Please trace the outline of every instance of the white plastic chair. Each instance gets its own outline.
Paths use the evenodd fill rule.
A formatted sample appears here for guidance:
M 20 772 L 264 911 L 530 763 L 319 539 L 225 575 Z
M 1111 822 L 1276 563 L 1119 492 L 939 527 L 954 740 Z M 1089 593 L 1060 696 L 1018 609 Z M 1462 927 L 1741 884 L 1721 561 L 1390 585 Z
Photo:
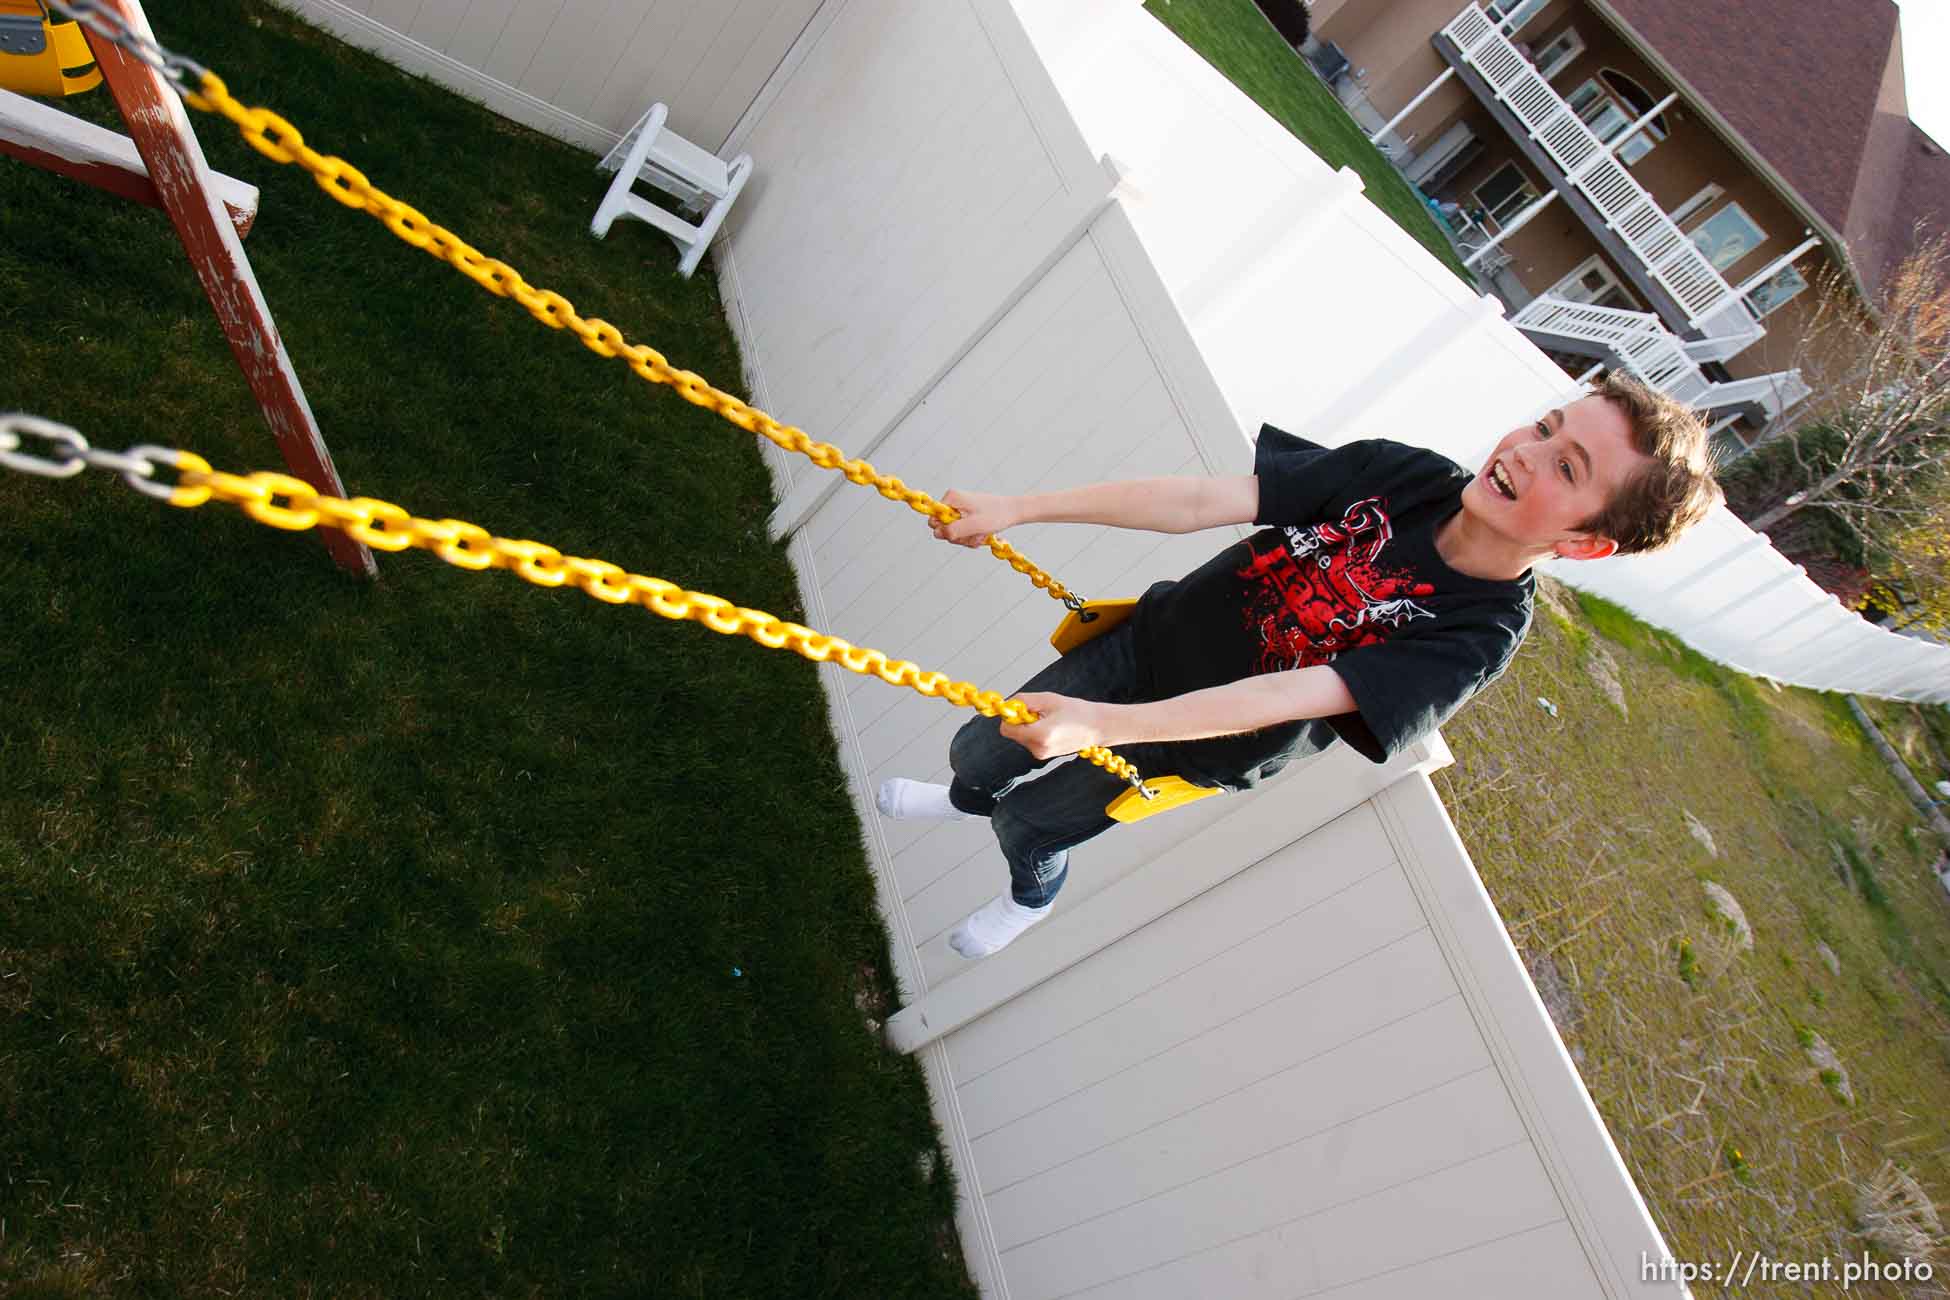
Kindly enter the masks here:
M 728 164 L 665 128 L 667 106 L 659 101 L 624 135 L 598 165 L 598 170 L 617 173 L 591 222 L 591 233 L 602 239 L 618 215 L 638 218 L 665 232 L 684 250 L 678 270 L 687 279 L 694 271 L 752 170 L 750 154 L 741 154 Z M 632 193 L 632 185 L 639 179 L 677 198 L 691 212 L 701 214 L 695 222 L 687 221 Z

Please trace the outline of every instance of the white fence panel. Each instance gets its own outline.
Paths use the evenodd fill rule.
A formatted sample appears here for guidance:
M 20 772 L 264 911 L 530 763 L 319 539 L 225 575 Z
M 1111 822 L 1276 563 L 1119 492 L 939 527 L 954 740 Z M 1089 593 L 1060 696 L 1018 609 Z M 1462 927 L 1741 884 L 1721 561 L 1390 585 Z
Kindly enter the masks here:
M 1874 627 L 1840 604 L 1732 514 L 1720 509 L 1669 552 L 1577 564 L 1551 563 L 1544 569 L 1565 581 L 1613 601 L 1648 621 L 1669 629 L 1703 653 L 1748 673 L 1810 688 L 1937 702 L 1950 701 L 1950 653 L 1945 647 Z
M 416 74 L 423 75 L 538 130 L 602 153 L 655 101 L 669 104 L 669 128 L 711 151 L 718 151 L 814 15 L 822 0 L 567 0 L 551 5 L 502 0 L 276 0 L 313 23 Z M 601 192 L 596 184 L 588 201 L 592 212 Z
M 1419 776 L 1396 788 L 1425 792 L 1400 805 L 1365 804 L 1276 851 L 946 1039 L 985 1205 L 1014 1296 L 1260 1296 L 1448 1293 L 1551 1297 L 1604 1294 L 1462 983 L 1467 943 L 1446 952 L 1455 918 L 1431 927 L 1424 856 L 1404 864 L 1390 819 L 1427 815 L 1434 798 Z M 1440 866 L 1472 882 L 1466 860 L 1449 855 Z
M 1437 739 L 1380 768 L 1342 749 L 1296 765 L 1255 795 L 1214 800 L 1110 834 L 1077 850 L 1057 914 L 996 959 L 968 964 L 946 950 L 946 928 L 1006 886 L 1006 872 L 986 823 L 888 823 L 874 813 L 871 793 L 885 775 L 945 778 L 948 739 L 972 715 L 828 666 L 821 674 L 871 849 L 907 1006 L 888 1024 L 891 1041 L 920 1055 L 964 1188 L 961 1234 L 985 1294 L 1284 1294 L 1328 1283 L 1336 1294 L 1379 1296 L 1453 1282 L 1514 1295 L 1625 1295 L 1610 1256 L 1660 1242 L 1422 775 L 1448 759 Z M 1150 202 L 1099 166 L 1005 0 L 906 6 L 891 0 L 848 0 L 823 9 L 739 130 L 739 145 L 800 163 L 775 169 L 720 248 L 720 282 L 744 344 L 754 401 L 937 495 L 954 486 L 1014 493 L 1114 478 L 1246 472 L 1251 442 L 1138 230 Z M 934 542 L 914 513 L 767 449 L 786 491 L 774 527 L 789 533 L 811 624 L 991 687 L 1012 688 L 1053 657 L 1045 639 L 1061 607 L 992 559 Z M 1049 526 L 1011 530 L 1021 550 L 1088 595 L 1126 595 L 1199 564 L 1230 539 Z M 1479 328 L 1475 295 L 1430 279 L 1448 356 L 1524 355 Z M 1438 904 L 1476 909 L 1478 953 L 1430 915 L 1433 870 L 1479 892 Z M 1183 271 L 1219 289 L 1213 320 L 1233 310 L 1228 253 L 1206 247 Z M 1292 178 L 1273 186 L 1258 223 L 1271 236 Z M 1421 818 L 1386 811 L 1402 788 L 1424 791 Z M 1384 413 L 1410 397 L 1385 388 L 1357 400 Z M 1317 382 L 1309 412 L 1353 399 Z
M 1471 463 L 1496 437 L 1566 390 L 1566 377 L 1515 329 L 1496 320 L 1497 304 L 1474 293 L 1382 214 L 1353 194 L 1359 184 L 1335 173 L 1140 7 L 1113 0 L 1090 5 L 1088 24 L 1069 5 L 1021 4 L 1033 37 L 1079 54 L 1050 66 L 1092 149 L 1112 155 L 1129 168 L 1133 222 L 1243 428 L 1272 423 L 1330 443 L 1379 434 L 1424 443 Z
M 1016 78 L 1005 55 L 1029 57 L 1024 37 L 965 1 L 922 7 L 870 0 L 831 5 L 741 132 L 736 147 L 766 159 L 726 223 L 735 255 L 720 262 L 745 323 L 746 365 L 763 379 L 768 399 L 812 435 L 866 458 L 959 359 L 964 351 L 1069 248 L 1108 201 L 1113 181 L 1058 112 L 1046 82 Z M 781 529 L 803 523 L 837 479 L 800 461 L 784 469 L 794 488 L 781 512 Z

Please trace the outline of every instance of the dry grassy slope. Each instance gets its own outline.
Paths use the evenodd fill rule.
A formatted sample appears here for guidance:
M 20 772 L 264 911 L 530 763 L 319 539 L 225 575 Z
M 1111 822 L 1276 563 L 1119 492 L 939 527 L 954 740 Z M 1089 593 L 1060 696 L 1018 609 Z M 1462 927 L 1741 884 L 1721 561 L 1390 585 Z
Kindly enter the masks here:
M 1924 789 L 1940 801 L 1945 798 L 1936 788 L 1936 783 L 1950 778 L 1950 712 L 1942 708 L 1921 706 L 1896 701 L 1863 698 L 1860 703 Z
M 1892 1156 L 1939 1199 L 1950 1192 L 1950 906 L 1928 868 L 1936 848 L 1838 700 L 1726 675 L 1618 611 L 1555 587 L 1513 669 L 1444 730 L 1458 760 L 1436 783 L 1665 1237 L 1679 1257 L 1726 1257 L 1729 1245 L 1782 1258 L 1856 1257 L 1866 1243 L 1855 1231 L 1857 1188 Z M 1709 879 L 1735 898 L 1754 936 L 1750 952 L 1708 908 Z M 1628 717 L 1600 684 L 1609 654 Z M 1939 1285 L 1907 1292 L 1856 1287 L 1850 1295 L 1947 1294 Z M 1827 1044 L 1840 1065 L 1824 1079 L 1816 1059 Z M 1825 941 L 1840 965 L 1833 974 L 1817 946 Z M 1691 812 L 1716 852 L 1688 824 Z

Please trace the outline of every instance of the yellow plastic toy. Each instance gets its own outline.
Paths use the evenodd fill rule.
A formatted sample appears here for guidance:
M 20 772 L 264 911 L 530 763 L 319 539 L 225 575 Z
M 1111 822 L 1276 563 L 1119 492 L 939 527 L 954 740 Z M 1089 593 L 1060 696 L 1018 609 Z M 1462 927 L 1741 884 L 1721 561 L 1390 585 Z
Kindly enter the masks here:
M 54 22 L 40 0 L 0 0 L 0 88 L 27 95 L 59 97 L 86 92 L 101 83 L 102 76 L 80 24 L 73 21 Z
M 1068 654 L 1076 647 L 1113 630 L 1129 619 L 1137 602 L 1134 598 L 1092 601 L 1083 601 L 1069 613 L 1051 636 L 1049 641 L 1059 654 Z

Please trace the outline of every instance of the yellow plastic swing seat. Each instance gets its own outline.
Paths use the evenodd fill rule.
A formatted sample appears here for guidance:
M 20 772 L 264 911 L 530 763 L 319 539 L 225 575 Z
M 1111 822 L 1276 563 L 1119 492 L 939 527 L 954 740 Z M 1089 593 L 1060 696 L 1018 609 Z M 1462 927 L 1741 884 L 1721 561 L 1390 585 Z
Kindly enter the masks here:
M 1153 794 L 1147 799 L 1135 789 L 1123 791 L 1106 806 L 1106 814 L 1120 822 L 1135 822 L 1221 792 L 1218 788 L 1196 785 L 1174 775 L 1146 778 L 1145 785 Z M 1077 647 L 1122 625 L 1131 615 L 1138 601 L 1133 598 L 1084 602 L 1082 610 L 1071 610 L 1050 638 L 1052 646 L 1061 654 L 1067 654 Z
M 58 97 L 82 93 L 100 84 L 102 75 L 79 22 L 53 22 L 38 0 L 0 0 L 0 88 L 26 95 Z
M 1067 655 L 1076 647 L 1113 630 L 1128 620 L 1138 602 L 1134 598 L 1084 602 L 1083 609 L 1070 611 L 1049 639 L 1058 653 Z
M 1145 778 L 1145 784 L 1153 793 L 1153 798 L 1146 799 L 1134 789 L 1123 791 L 1106 806 L 1106 813 L 1116 821 L 1128 823 L 1171 810 L 1221 792 L 1217 787 L 1195 785 L 1175 775 Z

